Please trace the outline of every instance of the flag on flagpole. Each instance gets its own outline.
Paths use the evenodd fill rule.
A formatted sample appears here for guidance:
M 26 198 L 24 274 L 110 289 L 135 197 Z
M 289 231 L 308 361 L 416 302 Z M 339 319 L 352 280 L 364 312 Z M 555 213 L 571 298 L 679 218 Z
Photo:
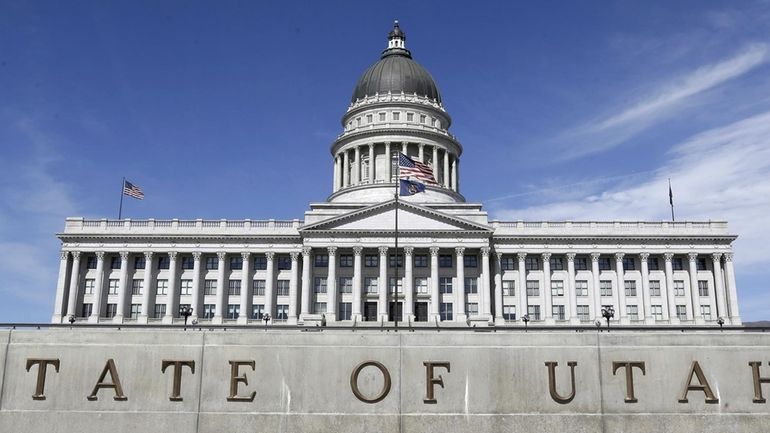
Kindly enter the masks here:
M 419 161 L 415 161 L 403 153 L 399 153 L 399 179 L 406 179 L 434 186 L 439 186 L 435 179 L 433 171 L 430 166 Z
M 124 179 L 123 195 L 127 195 L 140 200 L 144 199 L 144 194 L 142 190 L 136 185 Z
M 410 196 L 425 191 L 425 185 L 419 182 L 406 179 L 399 179 L 400 185 L 399 196 Z
M 669 193 L 670 205 L 673 206 L 673 194 L 670 179 L 669 180 Z

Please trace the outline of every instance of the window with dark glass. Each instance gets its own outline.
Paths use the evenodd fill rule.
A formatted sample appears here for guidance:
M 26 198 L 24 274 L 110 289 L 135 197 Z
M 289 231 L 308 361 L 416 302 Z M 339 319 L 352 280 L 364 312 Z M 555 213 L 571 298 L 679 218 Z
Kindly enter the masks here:
M 659 259 L 655 257 L 651 257 L 649 258 L 648 259 L 648 270 L 660 270 L 659 261 Z
M 326 254 L 316 254 L 314 257 L 314 263 L 315 267 L 328 267 L 328 255 Z
M 527 256 L 525 260 L 525 269 L 530 271 L 539 270 L 540 266 L 539 265 L 539 258 L 537 257 Z
M 183 270 L 189 270 L 194 269 L 194 260 L 192 256 L 183 256 L 181 261 L 181 265 Z
M 419 268 L 424 268 L 428 266 L 428 260 L 427 255 L 420 254 L 418 255 L 414 255 L 414 267 Z
M 377 267 L 378 265 L 378 256 L 376 255 L 365 255 L 364 260 L 364 266 L 367 267 Z
M 635 260 L 632 258 L 625 257 L 624 259 L 623 257 L 623 267 L 624 271 L 635 270 Z
M 672 259 L 672 266 L 673 270 L 683 270 L 683 259 L 678 257 Z
M 697 265 L 697 270 L 699 271 L 703 271 L 707 270 L 707 263 L 706 258 L 704 258 L 698 257 L 696 261 Z
M 403 261 L 404 257 L 402 254 L 396 255 L 394 254 L 389 256 L 389 267 L 391 268 L 395 268 L 397 262 L 399 268 L 403 267 Z
M 478 256 L 474 255 L 464 255 L 463 258 L 463 263 L 465 268 L 477 268 L 478 266 Z
M 207 270 L 217 270 L 218 268 L 218 257 L 214 256 L 209 256 L 207 257 L 206 258 L 206 266 L 205 266 Z
M 89 269 L 96 269 L 97 265 L 97 260 L 96 256 L 90 255 L 86 257 L 86 268 Z
M 551 270 L 564 270 L 564 263 L 562 258 L 560 257 L 552 257 L 550 260 L 550 266 Z
M 263 255 L 259 255 L 254 257 L 254 261 L 253 268 L 255 270 L 266 270 L 267 266 L 267 258 Z
M 170 261 L 170 260 L 169 256 L 165 255 L 160 255 L 158 258 L 158 269 L 169 269 Z
M 277 263 L 278 270 L 290 270 L 292 266 L 291 256 L 286 256 L 280 255 L 282 256 L 278 256 Z
M 574 262 L 575 266 L 575 270 L 588 270 L 588 262 L 587 258 L 583 257 L 576 257 Z
M 501 259 L 501 266 L 502 270 L 515 270 L 516 268 L 516 261 L 514 257 L 508 256 L 503 256 Z
M 145 257 L 143 255 L 135 257 L 134 262 L 134 268 L 137 269 L 145 269 Z
M 340 254 L 339 262 L 339 266 L 342 267 L 353 267 L 354 261 L 353 255 L 345 254 L 341 255 Z
M 230 270 L 242 270 L 243 261 L 242 256 L 238 255 L 234 255 L 229 258 L 229 266 Z
M 110 269 L 120 269 L 121 267 L 121 261 L 120 257 L 111 257 L 110 260 Z
M 452 263 L 453 265 L 452 259 L 452 255 L 439 255 L 439 267 L 442 268 L 452 268 Z
M 611 270 L 611 259 L 608 257 L 600 257 L 598 262 L 600 271 L 601 270 Z

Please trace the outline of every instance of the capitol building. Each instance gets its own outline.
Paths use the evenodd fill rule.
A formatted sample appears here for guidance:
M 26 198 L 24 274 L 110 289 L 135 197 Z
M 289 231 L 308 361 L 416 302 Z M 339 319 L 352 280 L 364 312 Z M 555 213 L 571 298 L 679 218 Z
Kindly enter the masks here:
M 548 326 L 593 324 L 610 305 L 614 310 L 613 322 L 626 326 L 741 324 L 733 262 L 732 242 L 737 238 L 723 221 L 491 221 L 480 203 L 469 201 L 462 195 L 461 180 L 483 173 L 461 173 L 464 147 L 450 131 L 452 121 L 435 80 L 413 57 L 406 44 L 406 36 L 396 22 L 379 60 L 366 70 L 355 85 L 348 109 L 342 117 L 343 131 L 330 146 L 330 194 L 324 202 L 311 203 L 303 218 L 292 220 L 122 220 L 67 218 L 62 234 L 61 258 L 52 323 L 184 323 L 180 308 L 192 308 L 191 321 L 215 324 L 269 323 L 274 325 L 379 326 L 396 321 L 418 326 L 518 327 Z M 396 198 L 400 152 L 431 167 L 438 185 L 427 185 L 424 192 Z

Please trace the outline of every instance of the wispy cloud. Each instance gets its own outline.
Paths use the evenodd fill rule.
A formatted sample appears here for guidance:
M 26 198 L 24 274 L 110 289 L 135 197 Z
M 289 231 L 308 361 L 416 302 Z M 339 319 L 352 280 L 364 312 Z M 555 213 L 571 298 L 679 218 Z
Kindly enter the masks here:
M 553 140 L 562 146 L 569 145 L 562 157 L 566 159 L 579 157 L 613 148 L 646 129 L 670 117 L 686 104 L 692 105 L 698 95 L 745 74 L 768 61 L 768 44 L 751 44 L 733 56 L 715 63 L 703 66 L 668 81 L 652 90 L 644 97 L 628 106 L 613 110 L 613 114 L 604 114 L 584 124 L 564 132 Z M 575 142 L 579 142 L 580 146 L 574 146 Z

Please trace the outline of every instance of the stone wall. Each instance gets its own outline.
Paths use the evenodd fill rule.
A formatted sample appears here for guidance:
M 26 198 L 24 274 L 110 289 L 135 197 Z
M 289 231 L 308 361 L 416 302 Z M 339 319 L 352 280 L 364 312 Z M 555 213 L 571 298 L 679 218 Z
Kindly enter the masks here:
M 762 361 L 758 377 L 770 377 L 770 335 L 760 333 L 632 332 L 484 332 L 436 331 L 397 332 L 325 330 L 321 332 L 242 330 L 187 331 L 167 329 L 71 329 L 0 331 L 0 365 L 4 366 L 0 380 L 0 432 L 270 432 L 666 432 L 759 432 L 768 430 L 770 406 L 755 401 L 755 379 L 750 362 Z M 170 399 L 174 393 L 174 365 L 161 372 L 163 361 L 194 361 L 194 374 L 188 366 L 181 367 L 178 402 Z M 633 367 L 633 393 L 638 402 L 625 402 L 630 398 L 625 366 L 613 371 L 613 363 L 644 362 L 644 369 Z M 39 370 L 42 360 L 48 360 L 43 392 L 39 394 Z M 363 362 L 376 361 L 361 368 L 357 380 L 358 398 L 351 384 L 351 375 Z M 108 368 L 112 358 L 121 389 L 107 387 L 116 382 Z M 707 390 L 689 390 L 686 402 L 680 402 L 687 386 L 709 385 Z M 554 393 L 549 392 L 549 366 L 554 361 Z M 571 366 L 574 361 L 575 393 L 571 400 Z M 760 385 L 766 399 L 770 394 L 770 383 Z M 390 388 L 387 392 L 383 371 L 390 376 Z M 434 363 L 432 381 L 425 363 Z M 435 402 L 426 401 L 431 387 Z M 98 381 L 104 385 L 93 393 Z

